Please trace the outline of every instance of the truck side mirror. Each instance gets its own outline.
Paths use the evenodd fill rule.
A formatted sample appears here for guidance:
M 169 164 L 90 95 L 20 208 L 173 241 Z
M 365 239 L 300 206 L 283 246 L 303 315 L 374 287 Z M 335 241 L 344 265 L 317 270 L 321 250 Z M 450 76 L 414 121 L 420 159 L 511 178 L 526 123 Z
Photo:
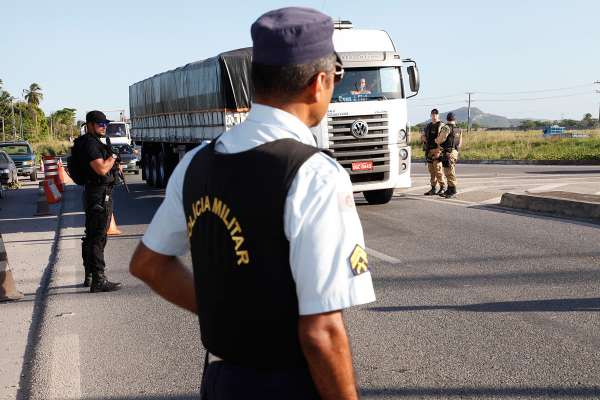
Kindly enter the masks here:
M 412 65 L 407 68 L 407 72 L 409 77 L 409 82 L 410 88 L 413 93 L 417 93 L 419 91 L 420 85 L 420 79 L 418 70 L 416 66 L 417 65 Z

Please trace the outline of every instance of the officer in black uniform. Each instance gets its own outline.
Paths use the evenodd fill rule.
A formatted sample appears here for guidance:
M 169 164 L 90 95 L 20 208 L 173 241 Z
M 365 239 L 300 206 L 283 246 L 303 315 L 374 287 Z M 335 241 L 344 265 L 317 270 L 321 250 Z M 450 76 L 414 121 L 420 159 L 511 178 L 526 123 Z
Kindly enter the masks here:
M 105 274 L 104 250 L 107 242 L 107 231 L 113 211 L 112 191 L 116 180 L 118 164 L 117 157 L 108 146 L 102 143 L 100 139 L 106 135 L 106 128 L 109 122 L 104 113 L 97 111 L 89 111 L 86 116 L 86 126 L 87 132 L 83 138 L 83 142 L 79 148 L 79 158 L 82 162 L 82 167 L 87 170 L 87 179 L 84 187 L 85 229 L 85 235 L 82 239 L 82 255 L 85 272 L 84 286 L 89 286 L 92 293 L 114 291 L 121 289 L 121 284 L 108 281 Z

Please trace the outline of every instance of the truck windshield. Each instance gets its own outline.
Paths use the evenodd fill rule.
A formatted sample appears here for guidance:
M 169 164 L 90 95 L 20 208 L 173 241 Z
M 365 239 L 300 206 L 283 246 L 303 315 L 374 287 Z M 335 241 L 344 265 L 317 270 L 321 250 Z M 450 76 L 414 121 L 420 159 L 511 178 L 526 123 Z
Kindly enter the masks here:
M 335 87 L 332 99 L 332 102 L 350 102 L 376 100 L 396 99 L 403 98 L 403 89 L 400 68 L 396 67 L 386 67 L 382 68 L 373 67 L 369 68 L 358 68 L 346 69 L 343 80 Z
M 31 154 L 31 151 L 28 145 L 1 145 L 0 149 L 6 152 L 7 154 L 12 155 L 27 155 Z
M 112 123 L 107 126 L 106 131 L 107 136 L 112 137 L 110 138 L 121 137 L 126 137 L 126 131 L 125 124 L 114 124 Z

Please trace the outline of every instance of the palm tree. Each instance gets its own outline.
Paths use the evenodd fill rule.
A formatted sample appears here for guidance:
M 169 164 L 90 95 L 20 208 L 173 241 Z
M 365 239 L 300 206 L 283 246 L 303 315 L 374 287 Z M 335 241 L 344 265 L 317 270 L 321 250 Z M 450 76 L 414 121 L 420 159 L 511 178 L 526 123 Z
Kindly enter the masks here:
M 29 89 L 24 90 L 25 98 L 31 110 L 34 120 L 36 136 L 37 136 L 39 132 L 38 128 L 37 117 L 37 108 L 43 98 L 42 89 L 37 83 L 33 83 L 29 85 Z
M 27 103 L 31 105 L 38 106 L 43 98 L 42 89 L 37 83 L 34 83 L 30 84 L 29 89 L 24 90 L 25 95 L 25 99 Z

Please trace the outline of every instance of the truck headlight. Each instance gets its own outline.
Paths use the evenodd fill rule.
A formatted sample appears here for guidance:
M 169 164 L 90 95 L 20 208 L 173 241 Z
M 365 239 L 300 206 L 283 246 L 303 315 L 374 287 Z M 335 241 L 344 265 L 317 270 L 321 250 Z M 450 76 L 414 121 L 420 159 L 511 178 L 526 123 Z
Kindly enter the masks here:
M 401 149 L 400 152 L 400 156 L 402 160 L 406 160 L 408 157 L 408 151 L 404 149 Z
M 22 165 L 25 166 L 30 166 L 34 163 L 31 161 L 23 161 Z
M 401 142 L 405 142 L 407 137 L 406 131 L 403 129 L 402 128 L 399 132 L 398 137 L 398 141 Z
M 11 172 L 10 171 L 9 169 L 0 169 L 0 172 L 3 173 L 7 174 Z

